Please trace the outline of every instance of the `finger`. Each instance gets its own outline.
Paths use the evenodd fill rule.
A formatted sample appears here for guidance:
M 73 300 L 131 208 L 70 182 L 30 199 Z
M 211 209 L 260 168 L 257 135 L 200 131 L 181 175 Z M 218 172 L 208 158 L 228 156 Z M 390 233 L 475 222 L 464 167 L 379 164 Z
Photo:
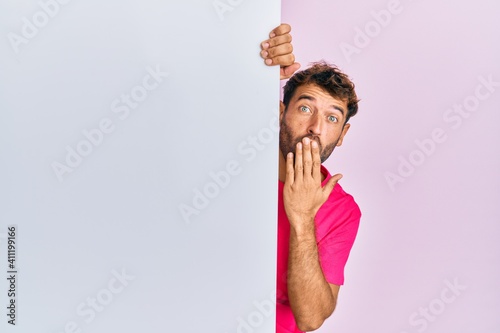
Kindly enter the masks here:
M 268 58 L 265 60 L 265 64 L 268 65 L 279 65 L 283 67 L 289 66 L 293 64 L 295 60 L 295 56 L 292 54 L 286 54 L 288 55 L 283 55 L 272 58 Z
M 283 67 L 280 68 L 280 78 L 281 80 L 290 78 L 301 66 L 299 63 L 295 63 L 289 66 Z
M 261 49 L 264 50 L 268 49 L 270 46 L 269 40 L 266 40 L 262 42 L 260 46 L 261 46 Z
M 289 33 L 285 35 L 277 36 L 273 38 L 264 41 L 260 44 L 261 48 L 261 49 L 265 50 L 269 48 L 278 46 L 283 44 L 287 44 L 291 43 L 292 39 L 292 37 Z
M 290 54 L 294 53 L 293 52 L 293 48 L 292 44 L 288 43 L 284 44 L 283 44 L 261 51 L 263 52 L 267 52 L 269 58 L 276 58 L 274 57 Z M 292 64 L 287 64 L 290 65 Z
M 311 140 L 307 137 L 303 139 L 303 159 L 304 177 L 309 177 L 309 179 L 312 175 L 312 164 L 311 144 Z
M 291 152 L 287 154 L 286 159 L 286 176 L 285 183 L 289 185 L 292 185 L 294 182 L 294 176 L 293 153 L 291 153 Z
M 321 183 L 321 160 L 319 151 L 319 147 L 318 143 L 314 140 L 313 139 L 311 143 L 312 161 L 312 175 L 314 179 L 320 183 Z
M 289 24 L 283 23 L 279 25 L 279 26 L 272 30 L 270 34 L 269 33 L 270 38 L 281 35 L 289 33 L 291 31 L 291 27 Z
M 292 36 L 289 34 L 284 34 L 286 35 L 277 36 L 261 43 L 261 48 L 265 49 L 265 44 L 269 44 L 267 46 L 267 48 L 270 48 L 285 44 L 290 44 L 292 41 Z
M 294 180 L 297 182 L 301 182 L 303 179 L 303 157 L 302 144 L 303 143 L 299 142 L 296 147 L 295 160 L 295 167 Z
M 323 192 L 326 197 L 328 197 L 337 183 L 343 176 L 340 174 L 336 174 L 329 179 L 327 183 L 323 188 Z
M 268 58 L 276 58 L 276 57 L 285 55 L 292 54 L 293 50 L 293 46 L 290 44 L 283 44 L 266 50 L 262 50 L 260 53 L 261 57 L 265 59 Z

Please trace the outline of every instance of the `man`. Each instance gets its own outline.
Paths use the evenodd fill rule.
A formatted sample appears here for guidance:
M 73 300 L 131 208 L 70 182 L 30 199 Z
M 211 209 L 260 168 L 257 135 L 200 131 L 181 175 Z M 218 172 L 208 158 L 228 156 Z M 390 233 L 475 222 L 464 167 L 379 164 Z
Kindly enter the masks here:
M 267 65 L 280 65 L 280 79 L 291 77 L 285 86 L 283 100 L 280 104 L 279 204 L 278 211 L 277 317 L 276 321 L 277 333 L 299 332 L 317 330 L 334 311 L 340 287 L 344 282 L 344 267 L 356 236 L 361 213 L 353 198 L 343 190 L 338 182 L 343 175 L 337 174 L 331 176 L 327 169 L 321 165 L 342 142 L 350 127 L 349 119 L 357 113 L 358 102 L 353 83 L 337 68 L 324 63 L 317 63 L 310 68 L 292 75 L 301 66 L 294 62 L 289 25 L 283 24 L 270 33 L 270 39 L 263 42 L 261 55 Z

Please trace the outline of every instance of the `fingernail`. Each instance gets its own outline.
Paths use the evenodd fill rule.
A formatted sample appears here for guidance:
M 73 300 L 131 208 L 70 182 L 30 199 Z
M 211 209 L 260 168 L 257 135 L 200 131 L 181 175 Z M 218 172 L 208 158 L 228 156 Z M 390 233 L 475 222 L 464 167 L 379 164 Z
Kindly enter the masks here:
M 271 65 L 272 63 L 272 59 L 266 59 L 265 62 L 267 65 Z
M 273 32 L 271 32 L 269 36 L 272 38 L 276 36 L 277 35 Z
M 265 51 L 262 53 L 262 57 L 265 58 L 268 56 L 268 52 Z
M 304 137 L 304 143 L 305 145 L 309 145 L 310 141 L 310 139 L 306 137 L 305 139 Z
M 297 142 L 297 147 L 298 149 L 302 149 L 302 144 L 300 141 L 298 144 Z
M 263 49 L 267 49 L 269 47 L 269 43 L 264 43 L 262 46 Z
M 313 148 L 317 148 L 318 147 L 318 143 L 314 140 L 313 139 L 312 143 L 311 143 Z

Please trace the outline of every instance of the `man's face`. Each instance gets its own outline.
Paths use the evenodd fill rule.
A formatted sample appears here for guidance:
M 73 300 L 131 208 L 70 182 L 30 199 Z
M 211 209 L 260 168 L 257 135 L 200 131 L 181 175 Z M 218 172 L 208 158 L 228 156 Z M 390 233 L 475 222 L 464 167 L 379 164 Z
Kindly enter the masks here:
M 337 99 L 333 97 L 320 87 L 314 84 L 309 84 L 298 87 L 289 103 L 285 113 L 283 107 L 280 113 L 280 149 L 284 157 L 290 152 L 295 153 L 296 144 L 306 137 L 316 141 L 319 145 L 321 160 L 322 164 L 330 155 L 336 146 L 340 146 L 351 124 L 344 125 L 347 113 L 347 102 Z

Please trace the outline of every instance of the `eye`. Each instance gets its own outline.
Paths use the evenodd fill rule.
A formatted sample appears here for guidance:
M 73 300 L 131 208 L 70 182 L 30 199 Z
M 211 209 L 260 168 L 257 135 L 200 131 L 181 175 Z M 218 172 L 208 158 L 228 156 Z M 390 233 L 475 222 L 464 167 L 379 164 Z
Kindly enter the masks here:
M 329 117 L 328 115 L 328 120 L 331 122 L 335 123 L 338 122 L 338 118 L 332 115 L 330 115 Z
M 300 109 L 301 112 L 310 112 L 310 108 L 306 106 L 301 106 Z

